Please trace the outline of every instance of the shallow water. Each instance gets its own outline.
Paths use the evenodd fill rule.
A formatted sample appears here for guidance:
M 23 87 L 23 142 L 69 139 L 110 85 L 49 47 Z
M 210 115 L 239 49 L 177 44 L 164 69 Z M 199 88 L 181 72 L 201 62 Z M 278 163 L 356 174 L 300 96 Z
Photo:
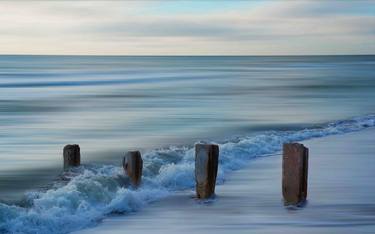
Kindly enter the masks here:
M 208 202 L 201 202 L 194 199 L 194 190 L 189 190 L 176 193 L 169 197 L 149 205 L 137 213 L 119 217 L 111 217 L 105 220 L 97 227 L 77 232 L 77 234 L 117 234 L 124 233 L 124 229 L 130 233 L 140 234 L 151 233 L 155 234 L 174 233 L 188 234 L 193 233 L 211 234 L 288 233 L 374 233 L 375 227 L 375 188 L 372 184 L 375 173 L 375 146 L 372 142 L 375 136 L 375 127 L 359 132 L 326 137 L 301 142 L 309 149 L 309 166 L 307 203 L 299 208 L 283 206 L 281 183 L 282 158 L 280 153 L 252 160 L 241 170 L 231 173 L 224 184 L 216 187 L 216 198 Z
M 85 227 L 113 212 L 127 212 L 174 191 L 193 187 L 192 144 L 200 140 L 221 142 L 221 182 L 225 177 L 225 172 L 241 168 L 247 160 L 278 151 L 283 141 L 295 141 L 360 130 L 374 125 L 375 96 L 375 56 L 231 57 L 122 57 L 46 56 L 0 56 L 0 158 L 0 193 L 2 202 L 22 204 L 14 207 L 0 203 L 0 231 L 12 228 L 21 232 L 66 232 Z M 141 149 L 145 157 L 145 181 L 144 190 L 137 192 L 123 188 L 128 184 L 119 166 L 124 150 Z M 66 185 L 54 182 L 60 173 L 62 164 L 61 148 L 68 143 L 79 143 L 85 167 L 80 169 L 78 178 Z M 31 189 L 35 192 L 23 194 Z

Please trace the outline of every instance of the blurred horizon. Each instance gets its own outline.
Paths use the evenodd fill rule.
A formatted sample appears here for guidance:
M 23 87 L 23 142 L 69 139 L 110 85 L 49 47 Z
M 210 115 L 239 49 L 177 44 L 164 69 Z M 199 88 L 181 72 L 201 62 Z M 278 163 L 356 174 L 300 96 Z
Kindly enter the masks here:
M 367 54 L 293 54 L 285 55 L 287 54 L 267 55 L 213 55 L 209 54 L 205 55 L 191 55 L 187 54 L 175 55 L 129 55 L 123 54 L 125 55 L 119 54 L 75 54 L 0 54 L 0 56 L 58 56 L 67 57 L 71 56 L 86 57 L 312 57 L 327 56 L 325 57 L 334 56 L 374 56 L 375 54 L 375 53 L 369 53 Z

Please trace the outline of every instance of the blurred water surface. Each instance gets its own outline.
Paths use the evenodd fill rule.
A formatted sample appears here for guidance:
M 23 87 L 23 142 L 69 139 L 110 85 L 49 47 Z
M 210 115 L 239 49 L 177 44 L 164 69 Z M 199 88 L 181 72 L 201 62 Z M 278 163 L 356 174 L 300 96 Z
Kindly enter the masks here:
M 242 57 L 143 57 L 109 56 L 0 56 L 0 194 L 5 200 L 19 190 L 45 183 L 62 163 L 62 147 L 70 142 L 80 144 L 84 162 L 120 163 L 123 152 L 129 149 L 139 149 L 146 150 L 173 145 L 190 145 L 199 140 L 220 140 L 237 135 L 251 134 L 267 130 L 293 130 L 351 117 L 374 113 L 375 107 L 375 56 L 312 56 Z

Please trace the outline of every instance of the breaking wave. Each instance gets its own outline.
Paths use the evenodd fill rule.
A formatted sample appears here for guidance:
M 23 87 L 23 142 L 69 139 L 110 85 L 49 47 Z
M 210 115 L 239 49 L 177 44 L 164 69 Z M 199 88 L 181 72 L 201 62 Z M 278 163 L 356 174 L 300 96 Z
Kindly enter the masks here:
M 11 205 L 0 203 L 0 233 L 66 233 L 91 226 L 110 214 L 133 212 L 138 210 L 144 205 L 167 196 L 177 190 L 192 189 L 194 185 L 194 147 L 171 147 L 170 148 L 154 150 L 143 155 L 144 163 L 143 181 L 141 187 L 135 190 L 129 184 L 129 179 L 124 175 L 122 167 L 110 165 L 85 165 L 62 175 L 62 179 L 46 191 L 30 192 L 26 194 L 26 200 L 23 206 Z M 251 159 L 276 153 L 280 151 L 283 143 L 352 132 L 375 126 L 375 114 L 348 120 L 334 122 L 320 127 L 294 131 L 269 131 L 261 134 L 236 138 L 219 144 L 220 150 L 218 178 L 218 183 L 223 183 L 226 173 L 242 168 Z

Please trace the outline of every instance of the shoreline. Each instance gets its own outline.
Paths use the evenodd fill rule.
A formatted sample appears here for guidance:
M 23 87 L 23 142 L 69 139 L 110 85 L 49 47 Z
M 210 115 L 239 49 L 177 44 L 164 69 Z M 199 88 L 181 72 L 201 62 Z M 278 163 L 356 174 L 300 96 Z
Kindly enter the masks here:
M 372 233 L 375 229 L 375 200 L 374 196 L 375 188 L 371 186 L 375 173 L 375 146 L 371 146 L 375 133 L 375 128 L 369 128 L 362 131 L 313 139 L 301 142 L 310 149 L 308 194 L 307 203 L 303 208 L 295 209 L 288 209 L 283 206 L 281 192 L 281 159 L 280 154 L 267 157 L 260 157 L 250 161 L 246 167 L 229 175 L 224 184 L 217 186 L 216 192 L 217 196 L 213 201 L 206 203 L 199 202 L 193 198 L 194 192 L 190 190 L 176 193 L 169 197 L 153 203 L 135 213 L 130 213 L 123 216 L 105 218 L 98 226 L 75 232 L 80 234 L 91 233 L 97 234 L 106 233 L 121 233 L 125 230 L 134 233 L 169 233 L 229 233 L 234 231 L 238 233 L 260 232 L 265 233 L 296 233 L 300 232 L 309 233 L 330 233 L 334 232 L 347 233 Z
M 80 168 L 81 172 L 71 180 L 68 184 L 37 193 L 30 193 L 28 199 L 34 203 L 28 208 L 0 204 L 0 213 L 7 214 L 13 214 L 13 216 L 4 216 L 4 223 L 0 225 L 0 230 L 11 232 L 34 233 L 36 229 L 41 233 L 68 233 L 96 226 L 104 219 L 105 222 L 112 219 L 113 215 L 127 214 L 119 219 L 123 222 L 123 217 L 127 217 L 134 212 L 155 204 L 165 204 L 160 207 L 162 212 L 165 207 L 174 210 L 189 201 L 194 201 L 183 210 L 195 212 L 190 208 L 203 203 L 194 199 L 194 149 L 190 148 L 171 148 L 167 150 L 152 151 L 145 155 L 146 164 L 143 185 L 137 190 L 127 188 L 127 178 L 124 174 L 123 168 L 113 165 L 90 166 Z M 281 193 L 279 189 L 281 177 L 277 172 L 281 172 L 281 168 L 271 155 L 278 155 L 284 142 L 309 142 L 308 139 L 320 139 L 337 149 L 336 143 L 332 144 L 327 139 L 335 139 L 352 132 L 358 132 L 359 139 L 363 130 L 375 126 L 373 115 L 333 122 L 323 127 L 303 130 L 282 132 L 274 131 L 254 136 L 245 137 L 234 141 L 230 141 L 219 144 L 220 148 L 220 159 L 217 184 L 221 185 L 225 181 L 232 182 L 221 187 L 224 192 L 234 182 L 232 174 L 236 175 L 238 170 L 244 173 L 239 179 L 238 188 L 228 193 L 229 197 L 238 197 L 240 201 L 234 200 L 224 209 L 224 213 L 236 206 L 242 207 L 242 203 L 246 203 L 249 199 L 239 196 L 244 194 L 243 189 L 250 194 L 254 191 L 247 191 L 247 187 L 254 187 L 248 182 L 257 183 L 272 179 L 267 184 L 274 184 L 275 191 L 265 193 L 261 190 L 256 193 L 262 195 L 261 199 L 271 200 L 275 198 L 269 195 Z M 270 171 L 263 165 L 260 170 L 257 162 L 264 158 L 272 158 L 267 160 L 274 167 Z M 212 205 L 218 204 L 218 211 L 213 211 L 214 214 L 221 213 L 221 203 L 215 202 L 224 197 L 220 192 L 216 198 L 207 204 Z M 175 194 L 181 196 L 174 207 L 172 201 Z M 251 209 L 257 206 L 259 211 L 264 209 L 257 204 L 249 204 Z M 272 208 L 279 207 L 281 200 L 280 196 Z M 259 175 L 263 175 L 265 171 L 269 171 L 269 175 L 259 179 Z M 250 165 L 257 165 L 249 173 L 248 169 Z M 264 207 L 270 207 L 267 202 L 263 202 Z M 364 136 L 367 140 L 373 138 L 372 136 Z M 253 198 L 259 201 L 258 195 Z M 248 178 L 256 178 L 249 182 Z M 271 207 L 269 213 L 274 213 Z M 228 213 L 223 219 L 232 214 Z M 142 217 L 136 213 L 135 217 Z M 166 202 L 162 199 L 167 197 Z M 259 187 L 264 189 L 264 185 Z M 203 216 L 200 220 L 205 220 Z M 154 226 L 151 222 L 150 226 Z

